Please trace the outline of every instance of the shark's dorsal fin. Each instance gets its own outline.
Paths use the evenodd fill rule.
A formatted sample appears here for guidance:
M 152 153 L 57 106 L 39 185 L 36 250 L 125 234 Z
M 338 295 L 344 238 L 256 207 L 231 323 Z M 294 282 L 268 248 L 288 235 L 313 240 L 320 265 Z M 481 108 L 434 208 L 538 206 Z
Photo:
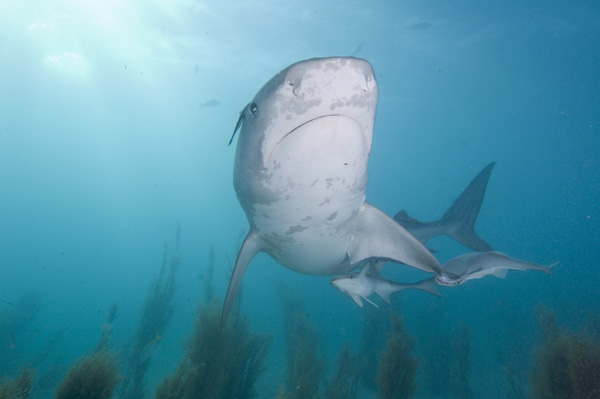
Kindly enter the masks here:
M 224 328 L 227 318 L 235 301 L 239 288 L 245 272 L 250 262 L 256 254 L 265 250 L 265 246 L 263 240 L 251 230 L 246 237 L 240 249 L 230 281 L 223 309 L 221 321 L 221 328 Z

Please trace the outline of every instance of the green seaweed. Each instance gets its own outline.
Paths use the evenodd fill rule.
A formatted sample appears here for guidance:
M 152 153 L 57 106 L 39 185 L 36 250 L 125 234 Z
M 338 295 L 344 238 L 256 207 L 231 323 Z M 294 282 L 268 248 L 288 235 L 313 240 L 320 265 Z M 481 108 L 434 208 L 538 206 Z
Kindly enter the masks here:
M 57 389 L 55 396 L 56 399 L 106 399 L 111 397 L 115 388 L 119 381 L 117 355 L 104 348 L 98 351 L 95 351 L 79 359 L 71 368 Z
M 420 361 L 419 359 L 411 354 L 416 342 L 415 338 L 411 336 L 405 331 L 403 320 L 393 312 L 391 316 L 392 331 L 389 336 L 379 362 L 377 382 L 380 398 L 385 399 L 403 399 L 413 397 L 417 387 L 416 382 L 416 376 Z
M 353 352 L 350 343 L 346 343 L 342 349 L 338 357 L 338 369 L 336 374 L 325 394 L 325 399 L 349 399 L 357 397 L 357 390 L 359 378 L 359 359 Z
M 225 327 L 221 332 L 221 301 L 214 300 L 201 304 L 194 332 L 189 342 L 185 356 L 174 374 L 165 378 L 158 388 L 156 394 L 156 399 L 185 399 L 206 398 L 221 399 L 230 398 L 243 399 L 256 397 L 255 382 L 264 369 L 264 361 L 270 341 L 270 336 L 255 335 L 251 332 L 248 321 L 240 315 L 239 305 L 235 306 Z
M 174 312 L 173 300 L 176 289 L 176 274 L 180 265 L 180 256 L 176 253 L 169 255 L 167 247 L 165 246 L 160 272 L 150 287 L 142 309 L 141 317 L 137 328 L 128 362 L 128 372 L 121 389 L 120 398 L 136 399 L 144 396 L 144 378 L 153 355 Z M 176 248 L 179 247 L 180 228 L 177 223 L 176 234 Z
M 286 351 L 287 391 L 287 399 L 308 399 L 317 398 L 324 368 L 324 362 L 319 352 L 319 335 L 315 324 L 311 323 L 303 309 L 302 298 L 296 291 L 280 286 L 278 290 L 281 304 Z
M 377 368 L 380 354 L 383 350 L 386 341 L 387 335 L 391 328 L 390 321 L 390 313 L 371 306 L 365 306 L 363 312 L 363 316 L 361 336 L 359 347 L 360 371 L 360 379 L 362 386 L 370 390 L 377 390 Z
M 0 381 L 0 399 L 27 399 L 30 395 L 35 378 L 35 371 L 29 368 L 23 368 L 16 377 L 7 379 Z
M 435 396 L 445 396 L 449 393 L 451 397 L 468 399 L 473 397 L 473 393 L 469 383 L 470 367 L 470 348 L 471 344 L 470 331 L 469 327 L 465 323 L 460 323 L 457 327 L 453 327 L 449 331 L 437 332 L 433 335 L 437 338 L 429 343 L 429 353 L 435 354 L 433 358 L 426 359 L 424 366 L 424 376 L 428 393 Z
M 536 354 L 531 379 L 534 398 L 547 399 L 592 399 L 600 397 L 600 341 L 595 337 L 582 333 L 578 334 L 572 333 L 556 325 L 554 313 L 545 309 L 540 312 L 540 322 L 544 335 L 542 343 Z
M 24 293 L 17 301 L 11 302 L 2 298 L 4 308 L 0 313 L 0 376 L 13 374 L 17 372 L 19 368 L 19 364 L 23 363 L 22 358 L 28 343 L 27 340 L 31 338 L 32 334 L 28 334 L 28 330 L 32 322 L 37 315 L 41 307 L 41 300 L 39 294 L 32 292 Z

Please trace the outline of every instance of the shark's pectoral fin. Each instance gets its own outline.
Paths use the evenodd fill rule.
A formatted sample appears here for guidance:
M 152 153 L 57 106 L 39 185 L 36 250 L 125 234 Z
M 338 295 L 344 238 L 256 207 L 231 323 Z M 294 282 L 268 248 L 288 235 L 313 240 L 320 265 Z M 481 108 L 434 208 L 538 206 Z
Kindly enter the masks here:
M 240 249 L 230 281 L 222 313 L 221 324 L 221 328 L 223 329 L 226 323 L 227 318 L 235 301 L 240 285 L 247 267 L 255 255 L 265 249 L 265 246 L 263 240 L 251 230 L 246 237 Z
M 428 272 L 445 273 L 437 260 L 426 247 L 422 244 L 404 228 L 380 210 L 366 202 L 355 217 L 344 226 L 348 235 L 352 237 L 350 246 L 348 250 L 348 255 L 351 263 L 355 264 L 366 259 L 383 258 L 415 267 Z

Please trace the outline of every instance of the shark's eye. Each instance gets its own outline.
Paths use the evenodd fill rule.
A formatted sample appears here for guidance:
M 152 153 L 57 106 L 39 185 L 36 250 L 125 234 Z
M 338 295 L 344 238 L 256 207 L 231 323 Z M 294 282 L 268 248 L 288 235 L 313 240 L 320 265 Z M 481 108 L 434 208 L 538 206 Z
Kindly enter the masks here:
M 250 110 L 254 116 L 255 115 L 257 114 L 258 107 L 256 103 L 251 103 L 250 106 Z

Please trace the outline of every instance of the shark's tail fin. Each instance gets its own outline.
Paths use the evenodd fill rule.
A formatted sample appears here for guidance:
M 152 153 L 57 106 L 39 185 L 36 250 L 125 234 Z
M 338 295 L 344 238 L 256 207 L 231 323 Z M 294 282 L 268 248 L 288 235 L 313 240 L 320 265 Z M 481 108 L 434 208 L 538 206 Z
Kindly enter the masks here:
M 412 233 L 424 243 L 431 237 L 444 234 L 449 236 L 467 247 L 479 252 L 485 252 L 493 250 L 491 246 L 478 236 L 474 229 L 474 225 L 479 214 L 491 172 L 496 162 L 492 162 L 483 169 L 468 185 L 445 213 L 439 221 L 423 223 L 409 216 L 407 212 L 403 210 L 397 213 L 394 217 L 395 220 Z
M 462 244 L 476 251 L 480 252 L 493 250 L 491 246 L 478 236 L 474 229 L 474 225 L 479 214 L 491 172 L 496 162 L 492 162 L 483 169 L 468 185 L 445 213 L 440 220 L 440 224 L 451 226 L 446 234 Z

